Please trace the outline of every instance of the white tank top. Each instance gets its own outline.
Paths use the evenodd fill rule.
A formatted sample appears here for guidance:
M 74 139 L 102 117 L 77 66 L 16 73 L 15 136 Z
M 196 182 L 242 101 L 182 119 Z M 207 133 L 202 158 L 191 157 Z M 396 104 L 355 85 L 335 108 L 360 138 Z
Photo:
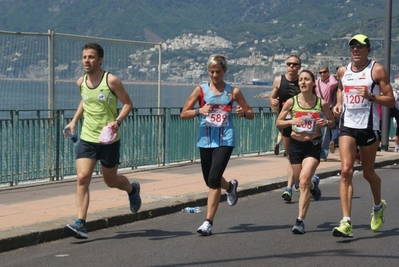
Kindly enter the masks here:
M 366 68 L 359 72 L 355 72 L 351 70 L 352 63 L 349 63 L 342 79 L 341 80 L 343 88 L 342 94 L 343 96 L 343 112 L 341 116 L 341 121 L 345 127 L 357 129 L 365 129 L 380 130 L 380 125 L 379 127 L 380 120 L 376 104 L 368 100 L 357 94 L 356 88 L 365 88 L 371 93 L 377 96 L 381 93 L 380 87 L 373 81 L 371 73 L 372 73 L 372 69 L 375 63 L 374 61 L 370 61 Z

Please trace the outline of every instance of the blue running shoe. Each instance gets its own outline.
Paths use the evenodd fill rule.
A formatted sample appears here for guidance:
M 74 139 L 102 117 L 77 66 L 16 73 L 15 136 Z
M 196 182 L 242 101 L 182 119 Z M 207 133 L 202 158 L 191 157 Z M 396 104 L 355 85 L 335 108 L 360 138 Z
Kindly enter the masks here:
M 314 185 L 313 191 L 312 189 L 311 192 L 312 195 L 314 200 L 316 201 L 320 200 L 321 196 L 321 191 L 319 187 L 320 179 L 317 175 L 313 175 L 311 181 Z
M 291 202 L 292 196 L 292 189 L 288 187 L 287 187 L 282 195 L 282 198 L 287 202 Z
M 305 234 L 305 226 L 303 220 L 296 219 L 295 225 L 293 227 L 291 231 L 295 234 Z
M 86 239 L 88 238 L 87 231 L 81 220 L 77 220 L 74 224 L 70 225 L 68 224 L 64 229 L 66 236 L 70 237 L 74 237 L 78 239 Z
M 295 192 L 299 192 L 300 191 L 299 184 L 294 183 L 294 184 L 293 188 Z
M 130 209 L 133 213 L 137 213 L 139 210 L 141 206 L 141 202 L 140 191 L 140 185 L 137 181 L 133 181 L 131 185 L 135 188 L 135 193 L 130 195 L 128 193 L 130 205 Z

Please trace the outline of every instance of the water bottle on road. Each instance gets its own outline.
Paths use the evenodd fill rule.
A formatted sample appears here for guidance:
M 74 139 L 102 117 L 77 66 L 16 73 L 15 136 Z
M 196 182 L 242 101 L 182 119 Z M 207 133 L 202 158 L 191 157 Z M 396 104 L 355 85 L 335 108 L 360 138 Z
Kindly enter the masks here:
M 196 207 L 187 207 L 181 210 L 183 211 L 180 212 L 185 213 L 198 213 L 202 211 L 200 206 L 199 208 L 198 206 Z

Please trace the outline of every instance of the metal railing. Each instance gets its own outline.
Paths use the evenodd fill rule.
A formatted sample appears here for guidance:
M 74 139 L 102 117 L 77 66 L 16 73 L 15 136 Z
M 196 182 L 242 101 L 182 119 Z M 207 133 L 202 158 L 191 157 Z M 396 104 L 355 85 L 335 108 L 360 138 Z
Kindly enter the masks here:
M 62 129 L 71 119 L 72 110 L 14 110 L 12 111 L 0 111 L 0 162 L 1 166 L 0 181 L 0 186 L 15 186 L 24 183 L 62 180 L 66 177 L 76 175 L 75 164 L 75 147 L 62 135 Z M 196 144 L 198 124 L 198 118 L 187 120 L 180 120 L 180 108 L 134 108 L 130 115 L 125 119 L 120 129 L 121 135 L 120 163 L 119 168 L 137 169 L 138 167 L 151 165 L 162 166 L 178 162 L 187 162 L 199 160 L 199 154 Z M 236 145 L 232 155 L 259 154 L 272 150 L 278 133 L 275 127 L 276 113 L 270 112 L 270 108 L 253 108 L 255 115 L 254 120 L 245 120 L 233 114 L 233 119 L 237 134 Z M 75 130 L 80 133 L 81 125 L 80 122 Z M 99 164 L 95 172 L 100 172 Z M 48 116 L 49 112 L 53 116 Z

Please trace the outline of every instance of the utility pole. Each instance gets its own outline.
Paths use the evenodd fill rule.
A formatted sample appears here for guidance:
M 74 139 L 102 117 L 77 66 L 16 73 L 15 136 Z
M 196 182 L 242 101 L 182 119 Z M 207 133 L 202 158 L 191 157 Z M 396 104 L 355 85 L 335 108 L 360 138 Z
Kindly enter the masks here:
M 385 68 L 390 81 L 390 72 L 391 44 L 391 32 L 392 10 L 392 0 L 387 0 L 386 15 L 386 19 L 385 46 Z M 381 139 L 381 149 L 387 151 L 389 150 L 389 129 L 390 125 L 389 108 L 385 106 L 384 105 L 383 110 L 382 126 Z

